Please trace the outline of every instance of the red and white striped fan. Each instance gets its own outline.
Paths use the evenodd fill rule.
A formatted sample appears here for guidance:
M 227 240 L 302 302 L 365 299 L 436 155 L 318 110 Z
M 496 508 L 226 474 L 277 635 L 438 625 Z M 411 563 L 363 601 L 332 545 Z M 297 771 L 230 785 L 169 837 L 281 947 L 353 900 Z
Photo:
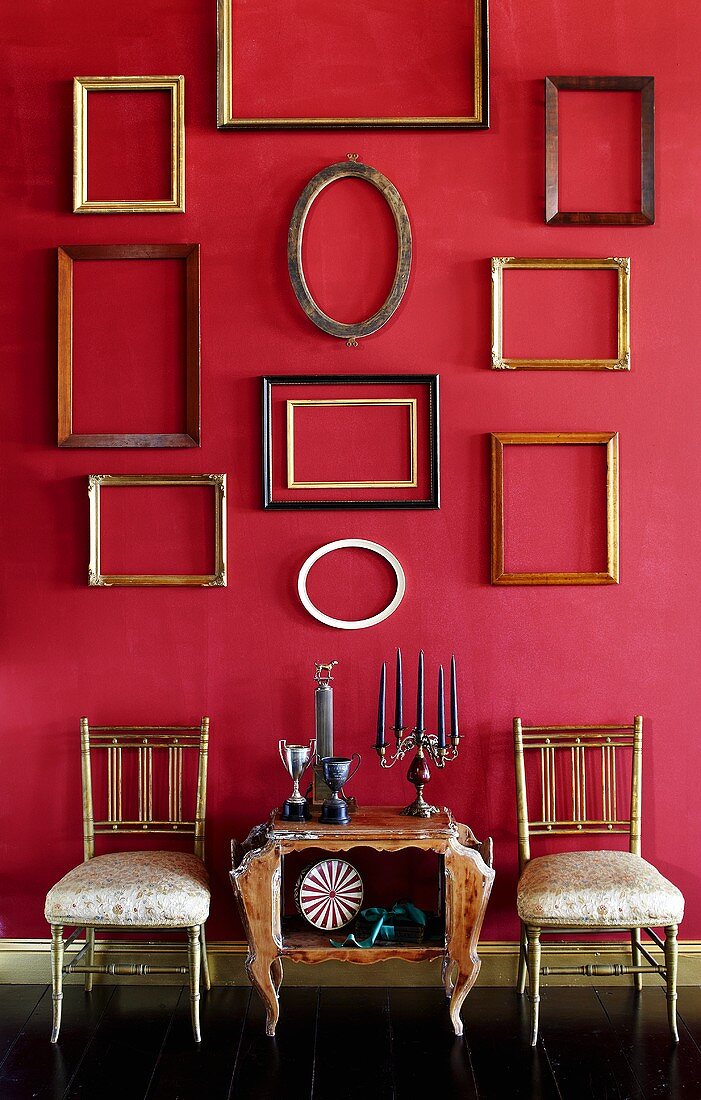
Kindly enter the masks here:
M 313 927 L 326 931 L 333 931 L 341 928 L 355 918 L 361 908 L 363 896 L 363 883 L 358 871 L 345 860 L 329 858 L 318 862 L 302 872 L 296 884 L 295 899 L 299 912 Z

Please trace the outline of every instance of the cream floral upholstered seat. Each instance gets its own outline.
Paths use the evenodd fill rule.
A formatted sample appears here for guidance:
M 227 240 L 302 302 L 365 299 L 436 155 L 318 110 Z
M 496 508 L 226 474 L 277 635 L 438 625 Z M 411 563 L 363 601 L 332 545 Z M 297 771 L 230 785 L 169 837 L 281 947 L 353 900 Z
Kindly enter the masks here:
M 573 925 L 612 928 L 618 926 L 625 928 L 680 924 L 684 911 L 684 898 L 679 889 L 661 875 L 653 865 L 637 855 L 623 851 L 600 850 L 596 851 L 570 851 L 534 858 L 526 866 L 519 882 L 517 900 L 518 915 L 523 922 L 541 926 Z
M 684 895 L 641 855 L 642 716 L 636 715 L 632 724 L 524 725 L 519 716 L 513 720 L 520 878 L 517 889 L 517 911 L 522 926 L 517 985 L 520 995 L 528 988 L 531 1007 L 531 1045 L 535 1047 L 538 1037 L 541 975 L 631 976 L 637 993 L 642 993 L 644 974 L 658 975 L 666 984 L 668 1023 L 673 1042 L 677 1042 L 678 927 L 684 915 Z M 630 935 L 630 962 L 599 962 L 541 966 L 541 935 L 583 934 L 593 938 L 624 930 Z M 531 857 L 532 841 L 581 843 L 581 837 L 595 835 L 602 846 L 594 850 L 567 850 Z M 559 946 L 581 955 L 582 941 L 566 943 L 561 940 Z M 609 946 L 617 953 L 623 949 L 618 939 Z M 620 849 L 622 837 L 627 841 L 627 851 Z M 643 942 L 643 932 L 652 943 Z
M 206 990 L 210 987 L 205 931 L 210 905 L 208 877 L 204 862 L 206 793 L 209 718 L 204 715 L 199 725 L 90 725 L 86 716 L 80 719 L 81 770 L 83 815 L 83 863 L 73 867 L 47 893 L 44 914 L 51 928 L 51 951 L 53 1015 L 51 1043 L 58 1042 L 61 1023 L 64 974 L 84 974 L 86 992 L 92 991 L 94 974 L 145 976 L 154 973 L 188 974 L 192 1026 L 195 1042 L 201 1042 L 199 1011 L 201 977 Z M 105 960 L 97 933 L 110 937 L 148 931 L 147 951 L 167 945 L 152 934 L 157 928 L 169 932 L 168 951 L 172 949 L 170 933 L 180 928 L 187 936 L 187 966 Z M 128 844 L 154 844 L 152 850 L 124 850 L 95 855 L 96 842 L 109 839 L 110 848 L 121 841 L 121 835 L 129 835 Z M 67 958 L 66 953 L 83 931 L 85 936 L 84 946 Z
M 45 906 L 45 917 L 49 923 L 76 926 L 86 923 L 93 925 L 180 928 L 204 924 L 209 914 L 210 896 L 207 871 L 202 861 L 192 853 L 175 851 L 139 851 L 111 853 L 95 857 L 69 871 L 48 893 Z

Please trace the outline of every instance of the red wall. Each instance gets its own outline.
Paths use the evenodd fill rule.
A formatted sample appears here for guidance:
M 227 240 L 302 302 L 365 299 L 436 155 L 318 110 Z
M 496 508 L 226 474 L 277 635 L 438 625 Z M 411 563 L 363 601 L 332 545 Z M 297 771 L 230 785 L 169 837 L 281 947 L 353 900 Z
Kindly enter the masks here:
M 459 660 L 464 741 L 459 760 L 433 781 L 430 794 L 495 842 L 497 879 L 484 933 L 489 939 L 514 937 L 516 850 L 510 724 L 515 712 L 533 722 L 646 718 L 643 851 L 682 887 L 689 902 L 683 937 L 701 937 L 701 884 L 698 873 L 699 553 L 698 183 L 698 5 L 692 0 L 663 5 L 653 0 L 492 0 L 492 124 L 489 132 L 235 133 L 215 130 L 215 6 L 213 0 L 122 0 L 116 7 L 79 0 L 31 0 L 2 9 L 0 182 L 2 187 L 2 507 L 0 628 L 3 734 L 0 744 L 0 935 L 44 936 L 44 891 L 81 856 L 78 721 L 186 721 L 212 715 L 208 858 L 216 884 L 211 938 L 240 936 L 226 879 L 229 837 L 242 835 L 288 792 L 275 743 L 312 734 L 312 661 L 338 658 L 336 704 L 339 747 L 365 753 L 354 789 L 361 802 L 409 800 L 401 769 L 382 775 L 370 750 L 378 663 L 401 643 L 409 666 L 421 644 L 432 670 L 455 649 Z M 172 241 L 201 243 L 203 446 L 188 452 L 61 451 L 56 448 L 56 245 Z M 442 506 L 439 512 L 263 513 L 260 504 L 260 382 L 263 373 L 439 372 L 442 392 Z M 621 583 L 618 587 L 498 588 L 489 585 L 487 432 L 494 431 L 607 431 L 621 432 Z M 309 177 L 352 150 L 392 179 L 407 204 L 415 241 L 414 268 L 404 303 L 386 329 L 354 351 L 315 330 L 294 301 L 285 264 L 286 233 L 293 205 Z M 547 228 L 543 222 L 543 76 L 562 74 L 654 74 L 656 83 L 657 222 L 650 228 Z M 632 373 L 503 373 L 490 371 L 489 260 L 490 256 L 631 256 Z M 204 472 L 229 474 L 229 585 L 221 590 L 87 588 L 87 472 Z M 73 216 L 71 209 L 73 75 L 183 72 L 186 78 L 187 214 L 167 216 Z M 368 632 L 333 632 L 305 616 L 295 596 L 296 573 L 310 551 L 343 536 L 372 538 L 396 552 L 407 573 L 407 596 L 394 617 Z M 383 594 L 383 576 L 368 563 L 339 557 L 316 581 L 315 597 L 337 612 L 362 613 Z M 335 225 L 356 202 L 381 243 L 384 216 L 350 189 L 322 215 Z M 321 298 L 339 301 L 332 277 L 315 274 Z M 335 247 L 309 243 L 334 269 Z M 355 243 L 361 274 L 375 253 Z M 366 304 L 355 280 L 353 310 Z

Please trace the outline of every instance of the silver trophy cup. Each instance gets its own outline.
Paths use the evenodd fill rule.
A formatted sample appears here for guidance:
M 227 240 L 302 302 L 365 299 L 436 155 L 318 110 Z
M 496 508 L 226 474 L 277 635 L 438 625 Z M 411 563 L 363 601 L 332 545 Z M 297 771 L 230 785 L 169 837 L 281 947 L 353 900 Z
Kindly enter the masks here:
M 290 821 L 303 821 L 308 819 L 310 815 L 307 806 L 307 801 L 299 789 L 299 782 L 302 775 L 315 756 L 316 740 L 312 739 L 308 747 L 299 745 L 289 745 L 282 738 L 279 742 L 280 756 L 285 767 L 293 780 L 293 791 L 291 796 L 284 802 L 280 819 Z

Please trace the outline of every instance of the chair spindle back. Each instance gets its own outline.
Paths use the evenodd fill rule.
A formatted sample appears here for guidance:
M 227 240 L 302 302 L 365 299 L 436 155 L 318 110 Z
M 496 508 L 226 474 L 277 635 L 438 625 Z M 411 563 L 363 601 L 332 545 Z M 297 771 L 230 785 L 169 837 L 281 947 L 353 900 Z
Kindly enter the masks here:
M 203 717 L 199 726 L 90 726 L 87 717 L 80 719 L 84 842 L 84 859 L 88 860 L 95 855 L 95 837 L 99 835 L 144 834 L 164 834 L 192 836 L 195 855 L 204 859 L 207 764 L 209 717 Z M 97 821 L 94 816 L 93 791 L 93 767 L 98 750 L 105 753 L 106 814 Z M 196 755 L 197 774 L 194 795 L 194 816 L 183 818 L 183 768 L 184 754 Z M 164 779 L 167 794 L 167 811 L 154 817 L 154 780 Z M 137 798 L 127 799 L 126 785 L 132 780 Z M 135 815 L 124 817 L 123 806 L 136 811 Z
M 628 834 L 630 852 L 640 855 L 641 833 L 642 716 L 636 716 L 632 725 L 526 726 L 519 717 L 514 718 L 513 725 L 516 773 L 519 859 L 521 871 L 530 858 L 530 837 L 553 835 Z M 540 816 L 529 816 L 525 753 L 540 753 Z M 588 763 L 592 755 L 596 756 L 596 773 L 600 772 L 600 785 L 596 784 L 601 796 L 599 816 L 589 817 L 587 805 L 587 771 L 590 776 L 590 791 L 593 773 Z M 631 754 L 631 785 L 628 799 L 622 797 L 617 778 L 617 755 L 618 751 Z M 567 775 L 569 790 L 563 792 L 564 776 Z M 620 805 L 627 800 L 627 810 L 623 812 Z M 564 756 L 564 768 L 559 764 Z

